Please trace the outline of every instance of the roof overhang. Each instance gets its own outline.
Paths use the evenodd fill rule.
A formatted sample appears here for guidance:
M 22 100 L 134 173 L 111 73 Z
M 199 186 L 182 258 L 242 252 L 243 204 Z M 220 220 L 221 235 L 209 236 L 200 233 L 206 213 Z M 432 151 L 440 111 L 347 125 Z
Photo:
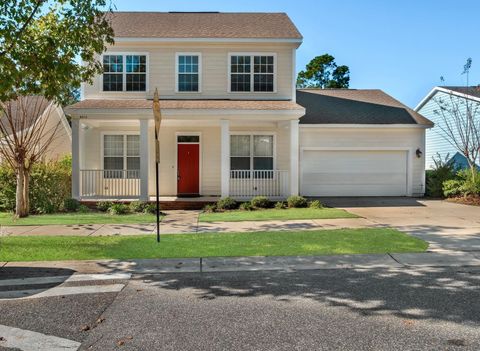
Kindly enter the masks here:
M 438 92 L 442 92 L 448 94 L 464 98 L 466 98 L 473 101 L 480 102 L 480 98 L 470 95 L 452 90 L 437 86 L 436 86 L 425 96 L 415 108 L 414 110 L 417 112 Z
M 304 40 L 301 38 L 168 38 L 146 37 L 115 37 L 114 39 L 116 43 L 141 42 L 169 43 L 174 42 L 179 42 L 186 43 L 190 42 L 195 43 L 290 43 L 301 44 Z
M 349 129 L 353 128 L 362 129 L 428 129 L 434 127 L 430 125 L 414 124 L 415 123 L 409 124 L 336 124 L 330 123 L 332 124 L 299 124 L 300 128 L 310 129 L 311 128 L 318 128 L 325 129 L 342 128 Z

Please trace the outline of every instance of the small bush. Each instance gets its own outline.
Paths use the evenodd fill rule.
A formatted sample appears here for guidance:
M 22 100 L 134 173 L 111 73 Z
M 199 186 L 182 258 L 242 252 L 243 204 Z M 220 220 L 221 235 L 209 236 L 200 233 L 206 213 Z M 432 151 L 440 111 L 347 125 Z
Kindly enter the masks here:
M 127 205 L 120 203 L 116 203 L 112 205 L 109 207 L 108 212 L 110 215 L 123 215 L 129 213 L 129 208 Z
M 256 196 L 251 200 L 251 204 L 253 207 L 260 208 L 269 208 L 271 205 L 270 201 L 267 197 L 263 196 Z
M 148 203 L 144 205 L 143 212 L 145 214 L 156 214 L 157 212 L 157 208 L 155 203 Z
M 463 195 L 463 188 L 464 182 L 461 180 L 455 179 L 451 179 L 453 180 L 448 180 L 443 183 L 443 193 L 445 197 L 451 197 Z
M 143 201 L 132 201 L 129 205 L 130 211 L 136 213 L 140 213 L 144 212 L 145 206 L 146 208 L 147 203 Z
M 97 203 L 96 207 L 99 211 L 106 212 L 108 211 L 113 204 L 112 202 L 106 201 L 101 201 Z
M 314 200 L 309 203 L 309 208 L 316 209 L 321 209 L 323 208 L 323 204 L 318 200 Z
M 203 211 L 206 213 L 212 213 L 216 212 L 217 209 L 216 204 L 206 204 L 208 205 L 204 206 Z
M 443 160 L 438 152 L 437 155 L 433 157 L 434 168 L 426 171 L 426 195 L 433 197 L 444 197 L 443 183 L 448 180 L 455 179 L 455 170 L 454 163 L 448 162 L 450 158 L 449 154 L 447 154 L 444 160 Z
M 239 207 L 241 209 L 239 210 L 248 211 L 253 211 L 255 209 L 253 204 L 250 202 L 245 202 L 241 203 Z
M 85 205 L 80 205 L 78 208 L 78 212 L 81 213 L 89 213 L 91 211 L 90 208 Z
M 291 208 L 304 208 L 308 206 L 308 202 L 304 197 L 300 196 L 291 196 L 287 199 L 288 207 Z
M 276 202 L 274 206 L 275 209 L 285 209 L 286 207 L 285 203 L 283 202 Z
M 76 212 L 79 208 L 80 204 L 78 200 L 71 198 L 67 198 L 69 199 L 65 199 L 63 205 L 64 210 L 68 212 Z
M 231 210 L 236 209 L 238 205 L 236 201 L 232 198 L 231 197 L 228 197 L 221 199 L 218 201 L 216 205 L 217 209 L 222 210 Z

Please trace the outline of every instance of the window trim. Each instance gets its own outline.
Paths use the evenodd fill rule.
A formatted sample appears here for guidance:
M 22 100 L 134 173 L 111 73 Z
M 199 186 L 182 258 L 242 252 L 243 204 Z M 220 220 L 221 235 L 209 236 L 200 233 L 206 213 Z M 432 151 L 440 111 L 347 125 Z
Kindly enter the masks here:
M 124 167 L 123 171 L 128 171 L 128 169 L 126 169 L 127 161 L 127 157 L 137 157 L 135 156 L 127 156 L 127 145 L 126 140 L 128 135 L 138 135 L 140 139 L 142 137 L 141 136 L 139 132 L 135 131 L 126 131 L 121 130 L 117 131 L 103 131 L 100 133 L 101 143 L 100 147 L 101 165 L 101 170 L 105 170 L 104 162 L 105 158 L 104 151 L 104 136 L 107 135 L 119 135 L 123 136 L 124 147 L 123 154 L 123 159 Z M 141 155 L 137 156 L 141 159 Z M 121 178 L 119 179 L 123 179 L 125 178 Z
M 277 94 L 277 53 L 273 52 L 228 52 L 227 70 L 228 80 L 227 92 L 233 94 Z M 273 56 L 274 60 L 273 85 L 273 91 L 269 92 L 265 91 L 254 91 L 254 56 Z M 251 58 L 250 87 L 250 91 L 231 91 L 231 56 L 250 56 Z
M 103 68 L 103 60 L 104 56 L 117 55 L 123 57 L 123 61 L 122 84 L 122 91 L 105 91 L 103 87 L 104 87 L 103 81 L 104 73 L 101 74 L 100 81 L 100 91 L 107 94 L 124 93 L 145 94 L 149 92 L 149 52 L 113 52 L 108 51 L 101 55 L 101 62 Z M 127 75 L 126 68 L 126 56 L 130 56 L 128 55 L 146 56 L 146 84 L 145 91 L 126 91 L 126 76 Z
M 202 81 L 203 81 L 202 77 L 203 73 L 202 60 L 202 53 L 200 52 L 176 52 L 175 55 L 175 93 L 182 94 L 197 94 L 202 93 Z M 198 91 L 179 91 L 178 87 L 179 81 L 178 82 L 179 72 L 179 56 L 198 56 Z
M 264 131 L 252 132 L 244 131 L 240 132 L 234 131 L 229 134 L 229 142 L 231 142 L 231 136 L 240 135 L 246 135 L 250 136 L 250 149 L 251 153 L 249 157 L 250 157 L 250 169 L 244 171 L 255 171 L 254 166 L 254 158 L 257 157 L 263 157 L 261 156 L 254 156 L 254 136 L 273 136 L 273 153 L 272 151 L 273 165 L 272 169 L 274 172 L 277 168 L 277 161 L 276 144 L 277 136 L 275 132 L 268 131 Z M 231 158 L 236 156 L 232 156 L 231 149 L 229 157 L 230 161 L 229 168 L 231 173 Z M 242 157 L 247 157 L 246 155 Z

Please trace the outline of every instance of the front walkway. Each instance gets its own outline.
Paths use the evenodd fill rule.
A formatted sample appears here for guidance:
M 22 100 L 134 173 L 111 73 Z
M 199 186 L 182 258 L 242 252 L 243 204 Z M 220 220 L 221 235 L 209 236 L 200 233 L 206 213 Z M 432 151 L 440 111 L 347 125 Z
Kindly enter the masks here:
M 200 211 L 165 211 L 167 215 L 162 222 L 160 228 L 162 234 L 204 233 L 215 232 L 248 232 L 263 231 L 286 230 L 310 230 L 327 229 L 358 228 L 376 226 L 375 224 L 362 218 L 318 219 L 309 220 L 271 221 L 216 222 L 198 222 Z M 36 235 L 59 236 L 96 236 L 119 235 L 142 235 L 154 233 L 156 228 L 156 224 L 148 223 L 146 224 L 112 224 L 80 225 L 54 225 L 32 226 L 17 226 L 3 227 L 1 235 L 32 236 Z

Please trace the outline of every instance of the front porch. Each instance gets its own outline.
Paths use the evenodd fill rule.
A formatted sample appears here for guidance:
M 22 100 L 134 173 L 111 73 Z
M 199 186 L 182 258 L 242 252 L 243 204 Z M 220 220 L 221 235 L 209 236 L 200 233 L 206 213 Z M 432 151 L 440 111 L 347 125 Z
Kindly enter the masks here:
M 242 201 L 260 195 L 266 196 L 273 200 L 279 200 L 298 193 L 299 154 L 298 149 L 298 118 L 302 113 L 296 110 L 267 111 L 263 110 L 231 111 L 200 111 L 168 109 L 162 112 L 163 118 L 160 133 L 160 163 L 159 167 L 160 195 L 163 199 L 202 198 L 217 198 L 230 196 Z M 128 201 L 137 200 L 148 201 L 156 194 L 155 173 L 155 136 L 151 109 L 100 110 L 96 109 L 77 110 L 72 119 L 72 193 L 74 198 L 87 202 L 105 200 Z
M 160 195 L 164 198 L 233 197 L 239 200 L 244 200 L 261 195 L 266 196 L 273 200 L 280 200 L 298 192 L 298 160 L 297 153 L 290 152 L 291 145 L 297 143 L 298 122 L 270 123 L 251 123 L 246 126 L 237 121 L 222 121 L 218 123 L 203 123 L 203 127 L 187 128 L 184 124 L 191 124 L 195 121 L 171 124 L 166 121 L 162 127 L 160 138 L 161 161 L 159 166 L 160 182 Z M 73 196 L 81 201 L 120 200 L 128 201 L 137 200 L 148 201 L 155 193 L 155 164 L 154 155 L 155 145 L 153 123 L 147 119 L 122 121 L 121 125 L 101 120 L 73 120 L 74 135 L 73 160 Z M 237 143 L 247 141 L 246 145 L 235 146 L 237 150 L 231 150 L 232 138 L 238 139 Z M 263 148 L 256 153 L 253 151 Z

